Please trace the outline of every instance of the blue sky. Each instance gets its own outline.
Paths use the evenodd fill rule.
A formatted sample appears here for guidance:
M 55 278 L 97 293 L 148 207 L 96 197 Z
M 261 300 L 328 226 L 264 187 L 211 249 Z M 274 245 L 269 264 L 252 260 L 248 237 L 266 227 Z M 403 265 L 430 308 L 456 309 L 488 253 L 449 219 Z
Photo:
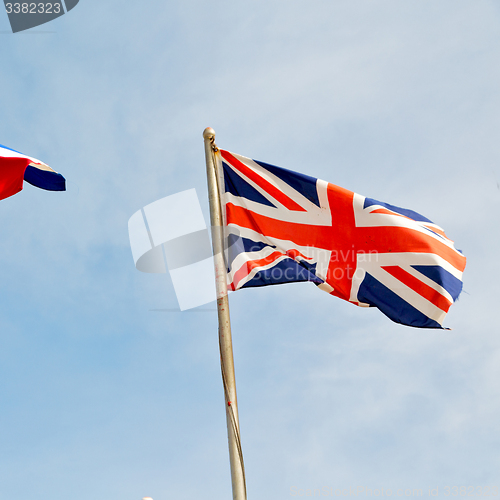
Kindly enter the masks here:
M 43 160 L 67 177 L 67 193 L 47 193 L 28 186 L 19 194 L 0 203 L 0 221 L 4 236 L 0 251 L 0 498 L 92 500 L 230 498 L 230 480 L 215 312 L 152 312 L 178 306 L 167 276 L 141 274 L 133 267 L 126 222 L 135 211 L 159 198 L 195 187 L 208 222 L 208 211 L 202 131 L 208 125 L 216 130 L 219 147 L 333 182 L 364 195 L 418 211 L 442 226 L 468 258 L 463 295 L 447 316 L 451 331 L 417 331 L 394 324 L 377 311 L 357 308 L 317 290 L 311 283 L 241 291 L 230 296 L 242 438 L 249 498 L 289 498 L 292 488 L 430 488 L 450 486 L 500 486 L 499 380 L 500 362 L 497 315 L 500 178 L 498 138 L 500 134 L 500 7 L 495 0 L 262 1 L 246 2 L 130 2 L 83 0 L 69 14 L 29 32 L 11 35 L 6 14 L 0 16 L 0 143 Z

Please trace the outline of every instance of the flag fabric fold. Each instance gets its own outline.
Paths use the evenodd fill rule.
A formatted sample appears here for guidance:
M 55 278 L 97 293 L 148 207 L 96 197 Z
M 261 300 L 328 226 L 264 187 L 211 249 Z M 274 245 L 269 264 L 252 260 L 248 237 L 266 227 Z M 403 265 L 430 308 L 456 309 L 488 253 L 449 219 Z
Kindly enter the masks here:
M 66 189 L 65 184 L 65 178 L 41 161 L 1 145 L 0 146 L 0 200 L 11 196 L 17 193 L 23 189 L 23 182 L 25 181 L 41 189 L 53 191 L 63 191 Z
M 228 284 L 229 290 L 292 282 L 311 281 L 328 293 L 362 307 L 376 307 L 393 321 L 410 326 L 426 328 L 442 328 L 445 315 L 462 290 L 462 276 L 466 259 L 440 227 L 416 212 L 365 197 L 324 181 L 219 149 L 216 153 L 218 177 L 226 234 L 226 253 Z

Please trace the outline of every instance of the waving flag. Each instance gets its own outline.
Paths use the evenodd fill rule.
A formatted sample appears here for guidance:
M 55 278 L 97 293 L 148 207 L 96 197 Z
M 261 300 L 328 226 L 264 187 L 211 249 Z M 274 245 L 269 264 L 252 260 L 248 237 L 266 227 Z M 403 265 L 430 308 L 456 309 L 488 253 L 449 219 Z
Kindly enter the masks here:
M 219 182 L 227 235 L 228 286 L 230 290 L 299 281 L 312 281 L 322 290 L 359 306 L 376 307 L 395 322 L 415 327 L 441 328 L 445 315 L 462 290 L 462 276 L 466 259 L 439 226 L 415 212 L 390 205 L 352 192 L 321 180 L 237 155 L 220 149 L 216 154 L 218 164 Z
M 33 185 L 42 189 L 54 191 L 65 191 L 65 180 L 63 176 L 56 172 L 43 162 L 1 145 L 0 146 L 0 200 L 11 196 L 22 190 L 24 180 Z

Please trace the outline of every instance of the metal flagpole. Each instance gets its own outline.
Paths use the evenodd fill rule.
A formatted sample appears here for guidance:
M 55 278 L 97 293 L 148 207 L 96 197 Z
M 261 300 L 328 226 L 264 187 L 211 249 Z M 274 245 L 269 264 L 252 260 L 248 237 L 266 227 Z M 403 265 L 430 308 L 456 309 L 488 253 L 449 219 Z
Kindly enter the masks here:
M 246 500 L 246 488 L 244 467 L 240 436 L 232 342 L 227 289 L 226 266 L 224 256 L 224 240 L 222 212 L 217 179 L 217 167 L 214 156 L 216 150 L 215 141 L 215 131 L 209 127 L 203 131 L 206 162 L 212 236 L 212 243 L 214 256 L 219 332 L 219 341 L 222 375 L 224 390 L 232 486 L 233 500 Z

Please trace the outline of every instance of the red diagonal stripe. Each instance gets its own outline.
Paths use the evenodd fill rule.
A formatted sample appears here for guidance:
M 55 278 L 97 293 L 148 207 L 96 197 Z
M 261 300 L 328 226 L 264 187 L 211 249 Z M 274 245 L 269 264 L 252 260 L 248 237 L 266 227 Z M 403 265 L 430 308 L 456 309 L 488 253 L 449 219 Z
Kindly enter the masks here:
M 233 279 L 233 283 L 235 287 L 238 286 L 239 282 L 249 274 L 254 268 L 259 267 L 265 266 L 273 262 L 277 259 L 284 256 L 279 252 L 274 252 L 266 257 L 258 260 L 248 261 L 243 264 L 239 270 L 235 272 Z
M 384 208 L 380 208 L 382 209 L 377 209 L 370 212 L 370 214 L 380 214 L 393 215 L 405 218 L 410 220 L 414 220 L 410 218 L 401 214 L 388 210 Z
M 260 187 L 268 194 L 283 205 L 289 210 L 305 212 L 306 210 L 264 178 L 236 158 L 230 153 L 224 150 L 219 150 L 222 156 L 231 166 L 251 180 Z
M 440 293 L 400 267 L 398 266 L 382 266 L 382 268 L 413 290 L 445 312 L 448 311 L 452 303 Z

